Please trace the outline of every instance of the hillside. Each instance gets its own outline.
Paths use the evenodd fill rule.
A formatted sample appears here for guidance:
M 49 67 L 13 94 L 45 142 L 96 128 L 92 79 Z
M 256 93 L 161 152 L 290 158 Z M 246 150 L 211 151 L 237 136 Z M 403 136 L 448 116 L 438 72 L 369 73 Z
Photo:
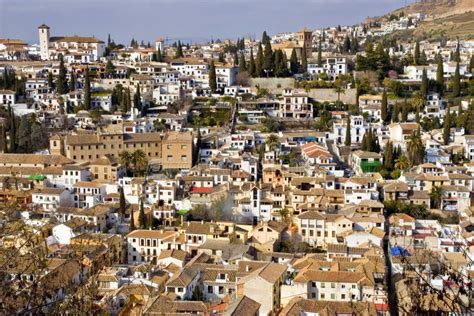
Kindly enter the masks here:
M 474 11 L 474 0 L 422 0 L 402 8 L 396 10 L 385 16 L 389 16 L 392 14 L 399 15 L 402 11 L 406 14 L 415 13 L 422 13 L 428 16 L 435 18 L 440 18 L 449 16 L 457 14 L 462 14 L 470 11 Z
M 391 15 L 399 16 L 402 12 L 406 15 L 414 13 L 422 13 L 428 16 L 415 30 L 398 31 L 392 36 L 407 40 L 411 38 L 424 39 L 433 41 L 443 38 L 454 38 L 458 37 L 462 39 L 474 39 L 474 0 L 422 0 L 402 8 L 398 9 L 380 17 L 368 18 L 365 22 L 379 22 L 388 20 Z

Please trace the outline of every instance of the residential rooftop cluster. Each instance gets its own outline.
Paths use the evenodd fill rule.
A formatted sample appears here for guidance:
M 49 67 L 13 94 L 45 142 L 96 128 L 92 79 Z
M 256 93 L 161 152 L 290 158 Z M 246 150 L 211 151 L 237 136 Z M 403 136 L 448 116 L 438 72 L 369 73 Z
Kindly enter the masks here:
M 425 14 L 401 14 L 379 22 L 288 32 L 256 39 L 218 40 L 202 44 L 172 43 L 162 38 L 146 43 L 132 38 L 129 46 L 88 36 L 51 36 L 54 30 L 45 24 L 38 26 L 39 44 L 31 45 L 19 39 L 0 39 L 0 295 L 0 310 L 8 314 L 61 314 L 72 313 L 126 315 L 413 315 L 451 312 L 468 315 L 473 309 L 474 243 L 474 38 L 399 39 L 396 32 L 418 28 Z

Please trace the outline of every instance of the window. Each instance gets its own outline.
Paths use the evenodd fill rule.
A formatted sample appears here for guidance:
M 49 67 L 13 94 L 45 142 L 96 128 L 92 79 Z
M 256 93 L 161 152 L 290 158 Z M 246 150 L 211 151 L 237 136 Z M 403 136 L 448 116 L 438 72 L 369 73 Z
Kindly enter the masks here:
M 331 300 L 335 300 L 336 298 L 336 294 L 332 293 L 330 297 L 331 297 Z
M 213 286 L 209 285 L 207 288 L 207 292 L 211 294 L 213 293 Z
M 336 283 L 331 283 L 331 288 L 335 289 L 334 288 L 336 287 L 335 284 Z
M 325 283 L 323 282 L 321 282 L 321 288 L 325 288 Z
M 320 294 L 320 299 L 323 300 L 325 299 L 325 294 L 323 293 Z

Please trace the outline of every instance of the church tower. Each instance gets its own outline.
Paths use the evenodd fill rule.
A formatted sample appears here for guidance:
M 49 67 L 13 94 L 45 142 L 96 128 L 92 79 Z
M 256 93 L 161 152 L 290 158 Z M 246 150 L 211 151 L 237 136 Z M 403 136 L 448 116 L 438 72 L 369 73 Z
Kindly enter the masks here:
M 42 60 L 49 60 L 50 57 L 49 50 L 50 29 L 48 25 L 42 24 L 42 25 L 38 27 L 39 33 L 40 54 Z

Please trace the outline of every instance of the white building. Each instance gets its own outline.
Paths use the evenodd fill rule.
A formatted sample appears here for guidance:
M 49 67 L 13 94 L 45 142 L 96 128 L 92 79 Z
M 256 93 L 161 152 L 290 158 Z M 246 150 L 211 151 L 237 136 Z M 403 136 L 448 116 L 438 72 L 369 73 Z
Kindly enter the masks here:
M 58 59 L 59 54 L 68 55 L 75 55 L 80 57 L 75 57 L 82 61 L 81 55 L 88 56 L 88 55 L 92 56 L 92 61 L 97 61 L 101 57 L 102 57 L 105 51 L 105 43 L 102 41 L 94 37 L 66 36 L 50 37 L 50 30 L 49 26 L 43 24 L 38 27 L 40 47 L 40 55 L 42 60 Z M 88 60 L 91 58 L 85 58 Z
M 309 74 L 316 76 L 325 73 L 329 80 L 334 80 L 340 75 L 345 75 L 347 72 L 347 61 L 345 57 L 329 57 L 323 61 L 322 65 L 320 66 L 316 63 L 308 63 L 308 67 L 307 70 Z
M 280 102 L 279 117 L 283 118 L 306 119 L 313 119 L 313 105 L 308 102 L 308 93 L 302 92 L 292 89 L 284 89 L 283 94 L 282 100 Z
M 0 90 L 0 104 L 5 105 L 11 104 L 12 105 L 16 104 L 16 101 L 15 92 L 10 90 Z

